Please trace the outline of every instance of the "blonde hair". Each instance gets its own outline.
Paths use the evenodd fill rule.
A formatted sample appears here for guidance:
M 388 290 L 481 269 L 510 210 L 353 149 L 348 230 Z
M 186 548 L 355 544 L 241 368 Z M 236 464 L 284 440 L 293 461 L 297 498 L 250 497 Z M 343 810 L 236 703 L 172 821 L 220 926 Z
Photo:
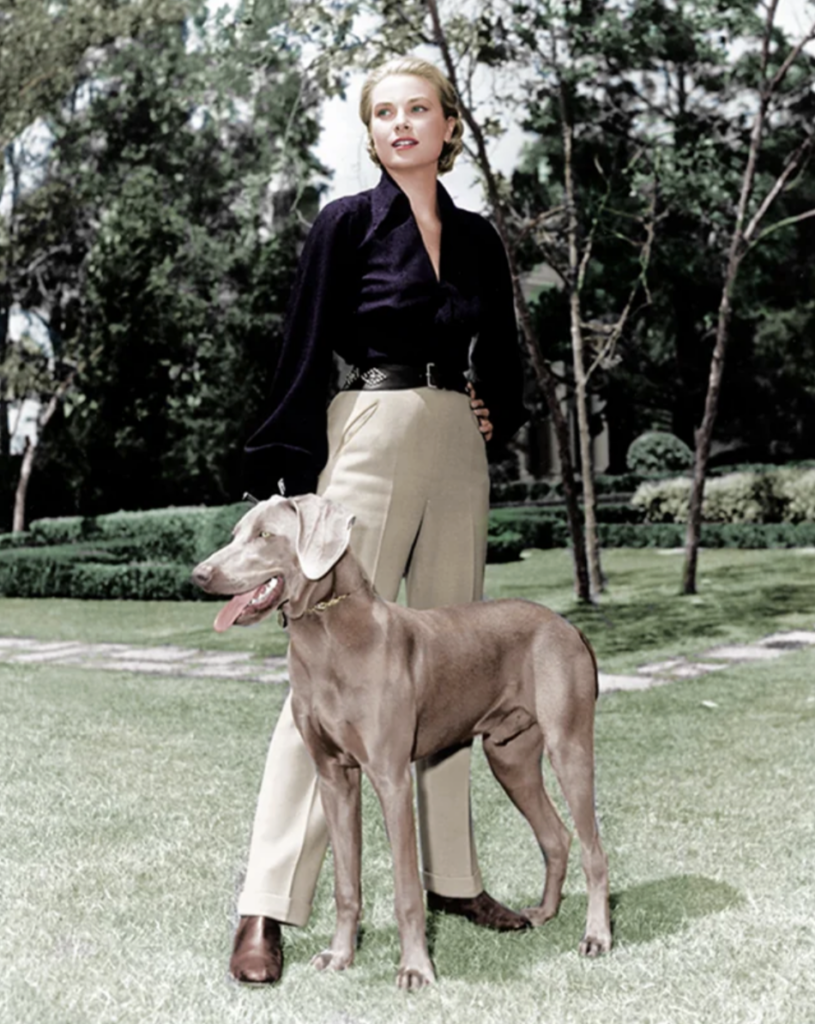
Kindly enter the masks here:
M 370 72 L 362 87 L 359 109 L 360 117 L 368 131 L 368 155 L 377 166 L 382 166 L 375 150 L 371 132 L 372 102 L 371 98 L 374 87 L 385 78 L 392 75 L 414 75 L 429 81 L 437 91 L 445 118 L 452 117 L 456 119 L 450 142 L 444 142 L 438 162 L 438 173 L 442 174 L 451 170 L 457 157 L 463 148 L 463 124 L 457 95 L 451 83 L 435 65 L 418 57 L 406 56 L 391 59 Z

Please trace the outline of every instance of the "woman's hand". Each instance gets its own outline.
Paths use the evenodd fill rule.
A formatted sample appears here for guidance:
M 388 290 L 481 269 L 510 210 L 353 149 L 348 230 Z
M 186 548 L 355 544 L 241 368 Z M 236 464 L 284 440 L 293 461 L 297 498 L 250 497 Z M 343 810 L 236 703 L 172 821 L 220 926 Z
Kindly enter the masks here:
M 485 406 L 483 400 L 477 398 L 473 385 L 468 382 L 467 389 L 470 399 L 470 404 L 474 414 L 477 418 L 479 429 L 484 437 L 484 441 L 489 441 L 493 433 L 493 425 L 490 419 L 490 411 Z

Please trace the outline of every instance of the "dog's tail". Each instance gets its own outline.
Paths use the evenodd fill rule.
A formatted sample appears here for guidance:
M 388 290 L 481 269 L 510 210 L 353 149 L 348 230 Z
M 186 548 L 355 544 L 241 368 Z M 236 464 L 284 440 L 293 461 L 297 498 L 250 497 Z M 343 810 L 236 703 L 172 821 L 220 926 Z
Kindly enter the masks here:
M 592 660 L 594 668 L 595 686 L 595 700 L 599 699 L 599 670 L 595 652 L 590 642 L 583 632 L 578 627 L 577 631 L 582 641 L 588 650 Z

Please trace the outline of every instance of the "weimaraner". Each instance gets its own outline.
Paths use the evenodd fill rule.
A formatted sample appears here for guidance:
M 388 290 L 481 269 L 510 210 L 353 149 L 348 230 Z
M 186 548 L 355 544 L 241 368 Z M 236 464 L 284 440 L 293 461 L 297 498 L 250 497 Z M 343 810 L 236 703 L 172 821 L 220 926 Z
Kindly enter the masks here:
M 541 904 L 522 912 L 534 926 L 556 915 L 567 868 L 570 836 L 543 787 L 541 756 L 545 749 L 567 800 L 579 836 L 588 891 L 588 916 L 579 952 L 592 957 L 611 949 L 607 862 L 595 817 L 593 734 L 598 669 L 590 645 L 577 629 L 548 609 L 526 600 L 506 599 L 419 611 L 381 600 L 348 547 L 354 517 L 340 505 L 312 494 L 288 499 L 275 496 L 248 511 L 233 530 L 233 540 L 195 568 L 192 578 L 208 593 L 237 595 L 217 614 L 215 629 L 255 623 L 277 609 L 283 610 L 290 634 L 288 658 L 294 718 L 315 764 L 335 862 L 336 928 L 330 948 L 313 958 L 317 968 L 342 969 L 352 964 L 361 906 L 361 843 L 360 768 L 368 775 L 381 803 L 394 861 L 396 914 L 402 950 L 397 985 L 412 990 L 435 980 L 426 944 L 423 894 L 419 874 L 412 799 L 411 762 L 480 736 L 493 773 L 532 827 L 545 859 L 546 875 Z

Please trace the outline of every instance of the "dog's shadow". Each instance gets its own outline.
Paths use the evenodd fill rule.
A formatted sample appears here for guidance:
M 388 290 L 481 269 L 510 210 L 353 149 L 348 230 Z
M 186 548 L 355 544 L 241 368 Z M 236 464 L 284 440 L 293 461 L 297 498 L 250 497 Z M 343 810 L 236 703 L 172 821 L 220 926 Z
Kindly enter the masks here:
M 482 929 L 475 930 L 466 922 L 437 913 L 428 914 L 427 931 L 429 951 L 439 973 L 467 980 L 493 975 L 496 958 L 500 960 L 500 979 L 504 980 L 520 975 L 528 965 L 544 958 L 575 952 L 583 933 L 588 899 L 580 894 L 564 897 L 557 917 L 540 928 L 509 934 L 489 933 Z M 612 931 L 615 944 L 633 945 L 647 943 L 690 927 L 693 921 L 739 906 L 745 901 L 740 892 L 728 884 L 696 875 L 682 875 L 635 885 L 610 896 Z M 467 942 L 467 956 L 461 954 L 461 941 Z

